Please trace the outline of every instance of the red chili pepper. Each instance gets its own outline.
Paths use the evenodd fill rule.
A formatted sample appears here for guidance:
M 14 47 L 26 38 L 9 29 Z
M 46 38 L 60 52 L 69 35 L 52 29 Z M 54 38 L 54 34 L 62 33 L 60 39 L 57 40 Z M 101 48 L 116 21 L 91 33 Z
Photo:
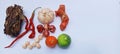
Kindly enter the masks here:
M 16 41 L 24 36 L 28 31 L 32 30 L 32 32 L 29 37 L 30 38 L 34 38 L 35 36 L 35 28 L 33 22 L 34 14 L 36 9 L 40 8 L 42 7 L 39 7 L 34 10 L 30 19 L 30 24 L 28 21 L 27 17 L 25 17 L 26 24 L 25 29 L 27 30 L 17 36 L 12 42 L 11 44 L 5 47 L 6 48 L 8 48 L 12 46 Z
M 29 36 L 29 38 L 34 38 L 35 36 L 35 28 L 33 22 L 29 23 L 31 24 L 31 28 L 32 32 Z
M 28 21 L 27 17 L 25 15 L 25 20 L 26 24 L 25 29 L 28 29 L 29 24 Z
M 40 8 L 42 7 L 39 7 L 35 9 L 32 13 L 32 15 L 30 19 L 30 25 L 28 26 L 31 28 L 32 32 L 29 36 L 30 39 L 31 37 L 31 39 L 35 37 L 35 28 L 33 23 L 33 19 L 35 14 L 34 14 L 36 9 Z M 30 27 L 30 26 L 31 26 L 32 27 Z
M 29 27 L 32 31 L 32 32 L 29 36 L 29 38 L 34 38 L 35 36 L 35 30 L 33 22 L 34 14 L 35 11 L 34 10 L 30 19 Z

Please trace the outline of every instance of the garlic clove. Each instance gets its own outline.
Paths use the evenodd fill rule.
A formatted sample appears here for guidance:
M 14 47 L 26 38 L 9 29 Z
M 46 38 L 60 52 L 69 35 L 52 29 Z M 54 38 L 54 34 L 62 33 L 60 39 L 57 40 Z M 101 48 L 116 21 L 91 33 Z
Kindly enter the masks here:
M 26 46 L 30 45 L 30 43 L 31 42 L 27 41 L 25 42 Z
M 35 38 L 35 42 L 38 43 L 40 42 L 40 39 L 39 38 Z
M 40 40 L 42 40 L 43 36 L 44 35 L 39 35 L 38 38 Z
M 39 50 L 41 47 L 42 46 L 38 43 L 37 42 L 36 46 Z
M 25 49 L 27 48 L 27 45 L 25 44 L 21 47 Z
M 28 45 L 28 47 L 30 50 L 34 47 L 32 45 Z
M 32 45 L 34 48 L 36 46 L 36 42 L 33 42 Z

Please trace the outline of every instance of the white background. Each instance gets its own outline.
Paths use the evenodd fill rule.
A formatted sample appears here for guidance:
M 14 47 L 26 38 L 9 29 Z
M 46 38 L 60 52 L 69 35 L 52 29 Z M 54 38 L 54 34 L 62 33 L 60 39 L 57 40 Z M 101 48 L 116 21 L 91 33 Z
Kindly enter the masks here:
M 120 54 L 120 0 L 0 0 L 0 31 L 0 54 Z M 40 42 L 41 46 L 41 49 L 39 49 L 35 48 L 31 50 L 27 49 L 23 49 L 22 46 L 25 41 L 29 40 L 32 42 L 34 40 L 30 40 L 27 36 L 31 33 L 30 32 L 22 38 L 15 43 L 11 48 L 5 49 L 4 47 L 10 44 L 11 42 L 14 38 L 12 38 L 8 36 L 5 35 L 3 29 L 4 29 L 4 25 L 6 14 L 6 8 L 11 5 L 15 5 L 13 4 L 18 4 L 22 6 L 24 11 L 24 13 L 29 19 L 30 17 L 33 9 L 34 9 L 37 7 L 43 7 L 43 8 L 47 7 L 52 9 L 53 10 L 57 10 L 60 4 L 65 4 L 66 8 L 66 11 L 69 16 L 70 20 L 68 26 L 64 32 L 60 31 L 59 27 L 60 21 L 61 23 L 60 18 L 56 17 L 53 23 L 50 23 L 55 25 L 57 29 L 55 33 L 51 34 L 57 37 L 58 37 L 58 35 L 62 33 L 66 33 L 70 35 L 72 39 L 72 42 L 69 48 L 67 49 L 62 49 L 57 46 L 56 47 L 52 49 L 47 47 L 45 44 L 45 38 Z M 38 11 L 36 11 L 36 15 L 34 21 L 36 27 L 39 23 L 40 24 L 37 18 Z M 24 24 L 22 30 L 23 33 L 24 29 L 25 24 Z M 37 32 L 36 37 L 40 34 L 36 31 Z

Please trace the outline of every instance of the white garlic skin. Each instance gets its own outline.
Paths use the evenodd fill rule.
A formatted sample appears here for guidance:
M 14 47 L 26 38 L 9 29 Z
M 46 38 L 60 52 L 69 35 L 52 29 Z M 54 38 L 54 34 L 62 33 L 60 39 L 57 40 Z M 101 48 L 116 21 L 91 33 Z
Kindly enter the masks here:
M 41 23 L 45 24 L 49 24 L 49 23 L 53 22 L 55 16 L 55 12 L 48 8 L 45 8 L 41 9 L 38 13 L 38 19 Z

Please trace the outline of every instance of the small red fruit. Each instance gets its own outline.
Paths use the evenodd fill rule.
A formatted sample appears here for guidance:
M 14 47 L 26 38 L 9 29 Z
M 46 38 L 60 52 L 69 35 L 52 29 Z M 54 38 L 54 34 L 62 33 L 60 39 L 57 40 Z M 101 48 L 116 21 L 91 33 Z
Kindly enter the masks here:
M 57 42 L 57 41 L 56 37 L 52 36 L 48 36 L 45 41 L 47 46 L 51 48 L 54 48 L 56 46 Z

